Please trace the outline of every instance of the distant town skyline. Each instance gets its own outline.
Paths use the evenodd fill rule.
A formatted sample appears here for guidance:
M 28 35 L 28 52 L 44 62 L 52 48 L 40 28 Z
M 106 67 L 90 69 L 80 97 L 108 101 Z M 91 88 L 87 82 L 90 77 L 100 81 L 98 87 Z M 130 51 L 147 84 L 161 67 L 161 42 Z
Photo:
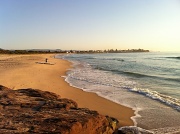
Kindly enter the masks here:
M 146 49 L 152 51 L 180 51 L 180 1 L 178 0 L 110 0 L 36 0 L 0 0 L 0 48 L 5 49 L 51 49 L 74 50 L 90 50 L 125 49 Z

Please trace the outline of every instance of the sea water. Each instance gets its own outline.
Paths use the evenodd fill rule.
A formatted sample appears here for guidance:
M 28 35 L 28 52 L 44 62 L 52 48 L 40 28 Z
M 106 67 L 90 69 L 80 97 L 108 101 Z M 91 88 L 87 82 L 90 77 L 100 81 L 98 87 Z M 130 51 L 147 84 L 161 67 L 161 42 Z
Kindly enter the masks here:
M 115 102 L 132 108 L 135 110 L 136 116 L 132 118 L 136 126 L 155 131 L 157 133 L 173 133 L 180 132 L 180 53 L 149 53 L 114 53 L 92 54 L 72 54 L 64 56 L 62 57 L 72 62 L 73 62 L 74 68 L 67 73 L 66 81 L 72 86 L 77 87 L 85 91 L 90 92 L 94 92 L 98 94 L 98 95 Z M 63 58 L 57 55 L 56 57 Z

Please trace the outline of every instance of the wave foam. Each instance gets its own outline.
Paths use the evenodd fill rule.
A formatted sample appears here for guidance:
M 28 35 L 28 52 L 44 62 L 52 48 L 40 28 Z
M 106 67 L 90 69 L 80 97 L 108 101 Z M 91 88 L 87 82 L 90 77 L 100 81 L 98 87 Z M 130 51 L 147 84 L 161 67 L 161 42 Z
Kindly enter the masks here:
M 173 98 L 169 96 L 159 93 L 155 91 L 151 91 L 147 89 L 133 88 L 128 90 L 130 90 L 130 91 L 145 95 L 146 96 L 152 99 L 157 100 L 175 109 L 180 112 L 180 100 L 176 98 Z

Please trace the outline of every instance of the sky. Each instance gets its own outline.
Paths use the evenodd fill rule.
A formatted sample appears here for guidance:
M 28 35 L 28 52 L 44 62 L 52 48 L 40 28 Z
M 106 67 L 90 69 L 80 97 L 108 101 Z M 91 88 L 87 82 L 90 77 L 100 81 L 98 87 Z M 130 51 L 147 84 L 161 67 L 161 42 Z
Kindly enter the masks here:
M 74 50 L 91 50 L 120 49 L 140 49 L 138 48 L 147 49 L 153 51 L 180 51 L 180 0 L 0 0 L 0 48 L 5 49 L 51 49 Z

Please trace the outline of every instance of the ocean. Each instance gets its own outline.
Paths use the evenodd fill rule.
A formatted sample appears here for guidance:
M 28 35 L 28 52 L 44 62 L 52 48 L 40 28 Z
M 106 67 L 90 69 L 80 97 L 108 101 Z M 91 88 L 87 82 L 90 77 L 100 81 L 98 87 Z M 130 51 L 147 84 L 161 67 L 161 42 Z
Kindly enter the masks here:
M 72 86 L 77 87 L 85 91 L 97 93 L 100 96 L 120 104 L 133 108 L 135 111 L 136 116 L 132 117 L 133 120 L 136 126 L 150 130 L 152 130 L 158 133 L 173 133 L 180 132 L 180 53 L 172 53 L 152 52 L 147 53 L 113 53 L 91 54 L 71 54 L 63 56 L 61 55 L 57 55 L 56 58 L 63 58 L 72 62 L 74 67 L 67 72 L 66 81 Z

